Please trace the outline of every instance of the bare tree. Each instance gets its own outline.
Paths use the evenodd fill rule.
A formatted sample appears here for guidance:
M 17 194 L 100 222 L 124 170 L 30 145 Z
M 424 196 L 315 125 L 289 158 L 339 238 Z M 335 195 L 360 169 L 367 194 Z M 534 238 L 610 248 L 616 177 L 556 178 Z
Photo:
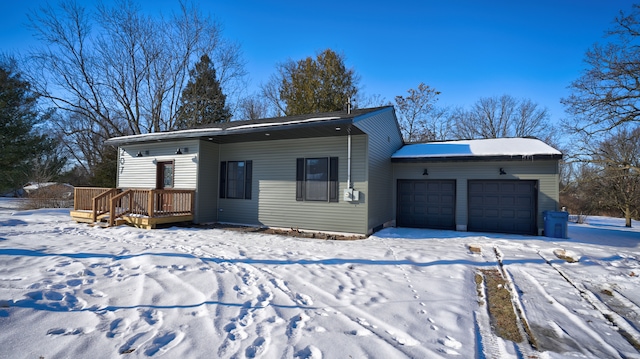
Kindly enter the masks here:
M 564 126 L 572 133 L 581 135 L 581 139 L 588 139 L 593 136 L 604 135 L 609 131 L 625 123 L 638 123 L 640 119 L 640 66 L 640 4 L 634 4 L 631 13 L 627 15 L 621 12 L 614 22 L 614 28 L 606 33 L 608 41 L 603 44 L 595 44 L 585 55 L 585 61 L 587 68 L 579 78 L 570 84 L 572 92 L 570 96 L 561 100 L 565 107 L 570 117 L 564 121 Z
M 30 78 L 36 91 L 63 112 L 57 125 L 74 151 L 83 152 L 75 155 L 91 172 L 92 164 L 99 162 L 100 147 L 105 139 L 115 136 L 171 130 L 175 125 L 181 93 L 188 79 L 189 69 L 202 53 L 211 54 L 221 84 L 229 94 L 240 89 L 244 74 L 239 48 L 223 39 L 220 30 L 220 25 L 200 13 L 197 8 L 180 3 L 180 12 L 172 15 L 168 20 L 146 16 L 134 2 L 127 0 L 118 0 L 113 7 L 102 4 L 90 11 L 75 2 L 61 2 L 55 7 L 47 5 L 30 15 L 31 28 L 42 43 L 30 56 L 31 63 Z
M 439 117 L 435 110 L 435 103 L 440 92 L 424 83 L 420 83 L 416 89 L 409 89 L 407 97 L 399 96 L 395 96 L 395 101 L 401 130 L 405 141 L 410 142 L 419 142 L 433 140 L 437 139 L 434 129 Z
M 452 115 L 455 126 L 455 133 L 457 138 L 466 139 L 511 137 L 525 137 L 530 136 L 537 137 L 546 142 L 553 142 L 554 135 L 549 122 L 549 111 L 545 108 L 541 108 L 535 103 L 528 99 L 519 100 L 509 95 L 503 95 L 499 97 L 484 97 L 479 99 L 470 110 L 458 109 Z
M 355 107 L 360 108 L 367 108 L 387 106 L 391 106 L 394 104 L 379 94 L 374 94 L 368 95 L 360 91 L 359 91 L 355 98 Z
M 268 117 L 270 113 L 269 109 L 269 105 L 265 99 L 258 95 L 252 95 L 254 96 L 247 97 L 241 100 L 238 105 L 238 108 L 236 112 L 236 118 L 242 120 L 253 120 Z
M 596 191 L 601 202 L 604 207 L 619 210 L 624 216 L 627 227 L 631 227 L 631 219 L 638 216 L 640 201 L 640 126 L 632 130 L 624 128 L 600 143 L 591 161 L 598 170 Z
M 640 217 L 640 127 L 630 128 L 626 126 L 619 129 L 613 134 L 598 142 L 590 149 L 591 156 L 575 160 L 570 167 L 574 172 L 561 194 L 565 203 L 570 206 L 573 211 L 580 210 L 579 214 L 594 214 L 619 216 L 621 213 L 625 220 L 625 226 L 632 227 L 631 219 Z

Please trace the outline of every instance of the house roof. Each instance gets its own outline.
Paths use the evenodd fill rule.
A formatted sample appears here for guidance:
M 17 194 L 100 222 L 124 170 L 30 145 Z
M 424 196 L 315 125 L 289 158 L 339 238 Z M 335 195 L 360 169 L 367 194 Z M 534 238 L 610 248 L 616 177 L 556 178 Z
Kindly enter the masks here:
M 404 146 L 392 155 L 392 162 L 424 162 L 447 161 L 492 160 L 537 159 L 562 159 L 562 153 L 538 139 L 534 138 L 498 138 L 492 139 L 463 140 L 409 144 Z
M 373 108 L 355 109 L 349 112 L 340 111 L 268 118 L 264 119 L 218 123 L 191 129 L 152 133 L 126 136 L 112 138 L 106 141 L 107 144 L 115 145 L 185 139 L 206 139 L 218 143 L 295 138 L 299 138 L 346 135 L 347 131 L 341 127 L 357 122 L 360 117 L 384 110 L 391 109 L 391 106 Z M 356 128 L 352 128 L 351 134 L 359 134 L 364 132 Z
M 33 191 L 49 187 L 59 185 L 57 186 L 62 186 L 67 188 L 73 190 L 74 187 L 71 185 L 66 183 L 50 182 L 31 182 L 26 184 L 23 188 L 26 191 Z

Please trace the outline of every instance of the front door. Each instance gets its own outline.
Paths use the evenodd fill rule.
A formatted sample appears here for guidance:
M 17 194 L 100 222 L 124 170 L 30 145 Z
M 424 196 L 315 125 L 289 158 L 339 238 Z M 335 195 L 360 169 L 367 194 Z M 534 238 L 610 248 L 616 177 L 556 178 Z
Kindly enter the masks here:
M 157 173 L 156 188 L 159 190 L 164 190 L 174 188 L 174 165 L 173 161 L 157 162 Z M 163 212 L 170 212 L 172 209 L 172 193 L 168 192 L 159 191 L 156 196 L 157 210 Z

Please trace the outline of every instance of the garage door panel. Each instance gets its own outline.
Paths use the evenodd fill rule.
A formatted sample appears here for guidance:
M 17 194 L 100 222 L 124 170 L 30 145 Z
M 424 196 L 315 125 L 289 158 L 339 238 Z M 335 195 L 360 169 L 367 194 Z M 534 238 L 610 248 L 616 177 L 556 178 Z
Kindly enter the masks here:
M 532 206 L 533 204 L 533 199 L 530 197 L 518 197 L 517 196 L 515 205 L 519 207 L 522 206 L 522 207 L 527 206 Z
M 488 208 L 490 209 L 485 209 L 483 214 L 485 218 L 499 218 L 499 210 L 494 208 Z
M 502 183 L 497 185 L 499 191 L 505 193 L 511 193 L 516 192 L 516 187 L 517 187 L 515 183 Z
M 536 181 L 520 180 L 469 180 L 468 185 L 468 230 L 473 231 L 499 232 L 525 234 L 537 234 L 536 217 L 536 196 L 537 190 Z
M 533 215 L 534 214 L 530 211 L 518 211 L 517 214 L 517 218 L 520 219 L 528 219 L 532 217 Z
M 437 194 L 429 194 L 427 198 L 427 203 L 430 204 L 439 204 L 441 200 L 441 196 Z
M 499 204 L 499 196 L 495 195 L 488 195 L 484 197 L 483 197 L 480 203 L 487 206 L 498 206 Z
M 445 229 L 455 229 L 455 180 L 398 180 L 398 208 L 400 209 L 397 214 L 397 225 L 403 227 L 411 227 Z
M 513 196 L 504 195 L 499 197 L 500 206 L 514 206 L 518 200 Z
M 494 183 L 485 183 L 483 187 L 485 192 L 497 192 L 500 190 L 498 184 Z
M 441 187 L 441 191 L 444 193 L 449 193 L 447 192 L 454 193 L 455 193 L 455 183 L 443 183 Z

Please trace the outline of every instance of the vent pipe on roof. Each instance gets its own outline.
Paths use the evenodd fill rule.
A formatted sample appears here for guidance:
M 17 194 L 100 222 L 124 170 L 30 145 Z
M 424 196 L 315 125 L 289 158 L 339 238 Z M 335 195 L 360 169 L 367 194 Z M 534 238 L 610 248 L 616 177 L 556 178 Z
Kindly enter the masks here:
M 347 114 L 351 114 L 351 97 L 349 96 L 347 103 Z

